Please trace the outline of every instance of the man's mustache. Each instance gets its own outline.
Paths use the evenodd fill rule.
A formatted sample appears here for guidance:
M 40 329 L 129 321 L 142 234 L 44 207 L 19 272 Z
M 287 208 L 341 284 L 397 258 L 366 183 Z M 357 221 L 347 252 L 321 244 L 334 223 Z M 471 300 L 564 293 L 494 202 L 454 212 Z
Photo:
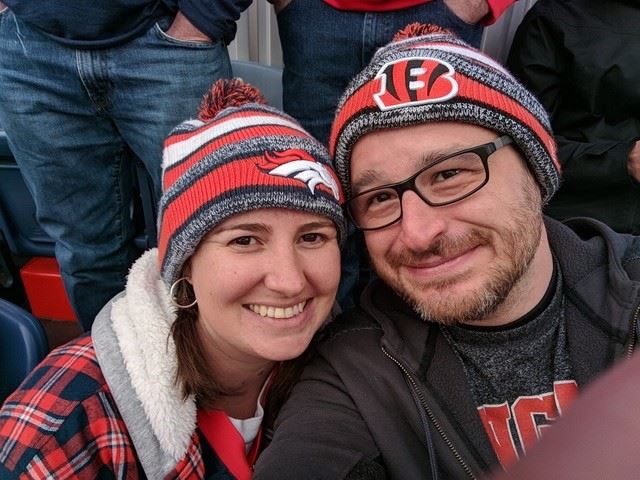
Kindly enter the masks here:
M 455 236 L 450 235 L 439 237 L 425 250 L 421 251 L 417 251 L 405 248 L 401 251 L 390 251 L 385 255 L 388 263 L 395 268 L 405 265 L 418 265 L 425 262 L 434 257 L 451 258 L 456 256 L 469 249 L 482 245 L 490 244 L 490 234 L 477 229 L 473 229 L 469 233 Z

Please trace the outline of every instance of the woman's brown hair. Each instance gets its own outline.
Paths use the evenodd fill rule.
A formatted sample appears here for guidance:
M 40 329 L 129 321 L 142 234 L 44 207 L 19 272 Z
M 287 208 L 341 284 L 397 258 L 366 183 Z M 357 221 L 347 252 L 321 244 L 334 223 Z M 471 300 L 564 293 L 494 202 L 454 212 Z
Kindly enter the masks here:
M 205 350 L 200 337 L 197 326 L 198 316 L 198 309 L 197 304 L 191 307 L 178 309 L 176 320 L 172 326 L 171 333 L 175 344 L 177 359 L 177 369 L 175 382 L 180 389 L 184 400 L 190 395 L 194 395 L 199 408 L 212 409 L 216 400 L 222 396 L 235 393 L 225 389 L 216 379 L 211 369 L 202 367 L 208 364 L 208 360 L 205 355 Z M 191 286 L 188 282 L 184 281 L 177 286 L 174 299 L 178 305 L 187 305 L 194 301 L 195 295 Z

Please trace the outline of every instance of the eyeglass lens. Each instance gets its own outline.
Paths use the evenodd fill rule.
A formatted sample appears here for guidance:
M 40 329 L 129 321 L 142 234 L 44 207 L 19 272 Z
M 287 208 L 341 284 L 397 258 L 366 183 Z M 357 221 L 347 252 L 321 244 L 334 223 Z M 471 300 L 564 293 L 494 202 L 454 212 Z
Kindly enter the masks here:
M 413 190 L 418 192 L 422 199 L 435 206 L 454 202 L 481 186 L 486 179 L 486 171 L 481 157 L 476 152 L 466 152 L 459 155 L 445 159 L 432 165 L 421 172 L 413 179 Z M 399 188 L 386 187 L 369 191 L 354 197 L 349 206 L 355 222 L 362 228 L 374 228 L 393 222 L 401 216 L 401 193 Z

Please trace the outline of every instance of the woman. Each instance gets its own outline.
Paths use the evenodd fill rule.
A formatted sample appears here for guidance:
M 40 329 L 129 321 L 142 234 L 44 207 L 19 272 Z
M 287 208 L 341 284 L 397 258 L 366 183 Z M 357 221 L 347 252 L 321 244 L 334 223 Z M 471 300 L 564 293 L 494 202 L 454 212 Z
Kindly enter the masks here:
M 266 105 L 258 91 L 237 80 L 218 81 L 204 100 L 197 120 L 185 121 L 166 139 L 163 160 L 163 193 L 159 208 L 159 247 L 146 252 L 131 269 L 125 291 L 113 299 L 97 316 L 91 334 L 53 351 L 6 402 L 0 412 L 0 478 L 98 478 L 250 478 L 252 462 L 260 448 L 260 430 L 266 393 L 286 390 L 290 370 L 282 363 L 303 354 L 314 334 L 330 314 L 339 280 L 339 241 L 344 235 L 341 194 L 324 148 L 288 116 Z

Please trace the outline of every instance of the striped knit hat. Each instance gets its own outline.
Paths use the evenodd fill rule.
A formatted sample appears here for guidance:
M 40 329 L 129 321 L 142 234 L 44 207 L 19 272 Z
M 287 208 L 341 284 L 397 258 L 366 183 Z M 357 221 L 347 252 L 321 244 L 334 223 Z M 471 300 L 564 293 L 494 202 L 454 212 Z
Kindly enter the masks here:
M 555 143 L 546 111 L 534 96 L 527 90 L 500 64 L 481 52 L 469 46 L 450 32 L 433 25 L 416 24 L 409 25 L 399 32 L 391 43 L 378 50 L 367 67 L 353 79 L 339 102 L 329 141 L 329 150 L 346 195 L 350 196 L 350 165 L 353 146 L 362 135 L 375 130 L 446 121 L 470 123 L 510 136 L 524 154 L 543 192 L 545 204 L 559 187 L 560 172 Z
M 328 216 L 336 225 L 340 239 L 344 238 L 344 218 L 340 204 L 343 198 L 337 177 L 331 167 L 326 149 L 300 126 L 293 118 L 265 104 L 264 98 L 255 88 L 237 79 L 217 81 L 203 100 L 198 119 L 185 121 L 171 132 L 165 141 L 163 156 L 163 193 L 159 205 L 158 240 L 160 272 L 166 284 L 170 285 L 179 278 L 184 263 L 195 251 L 202 238 L 218 224 L 232 215 L 263 208 L 285 208 Z

